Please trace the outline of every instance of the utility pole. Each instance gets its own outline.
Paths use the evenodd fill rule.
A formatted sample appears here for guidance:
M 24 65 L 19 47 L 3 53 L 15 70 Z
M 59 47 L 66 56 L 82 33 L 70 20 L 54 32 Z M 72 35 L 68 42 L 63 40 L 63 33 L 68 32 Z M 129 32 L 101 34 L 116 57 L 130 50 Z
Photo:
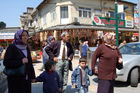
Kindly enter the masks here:
M 116 33 L 116 45 L 119 46 L 118 35 L 118 9 L 117 0 L 115 0 L 115 21 Z
M 140 0 L 139 1 L 139 6 L 138 4 L 139 9 L 138 7 L 139 11 L 139 26 L 138 24 L 139 30 L 139 43 L 140 41 Z

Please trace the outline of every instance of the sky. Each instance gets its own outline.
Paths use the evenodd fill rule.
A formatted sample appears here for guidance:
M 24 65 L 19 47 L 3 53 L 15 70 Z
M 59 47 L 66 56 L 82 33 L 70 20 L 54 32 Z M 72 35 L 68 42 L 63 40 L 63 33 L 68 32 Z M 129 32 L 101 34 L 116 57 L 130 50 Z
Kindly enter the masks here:
M 4 21 L 2 22 L 6 23 L 6 27 L 19 27 L 20 25 L 20 21 L 19 19 L 21 14 L 22 16 L 23 12 L 27 12 L 27 7 L 31 7 L 35 8 L 44 0 L 1 0 L 0 3 L 0 21 Z M 135 2 L 133 3 L 138 3 L 138 0 L 124 0 L 126 1 Z
M 27 12 L 27 7 L 31 7 L 35 8 L 44 0 L 0 0 L 0 21 L 4 21 L 2 22 L 6 23 L 6 27 L 19 27 L 20 25 L 20 21 L 19 19 L 21 14 L 22 16 L 23 12 Z
M 133 2 L 134 3 L 138 3 L 139 0 L 123 0 L 126 1 Z

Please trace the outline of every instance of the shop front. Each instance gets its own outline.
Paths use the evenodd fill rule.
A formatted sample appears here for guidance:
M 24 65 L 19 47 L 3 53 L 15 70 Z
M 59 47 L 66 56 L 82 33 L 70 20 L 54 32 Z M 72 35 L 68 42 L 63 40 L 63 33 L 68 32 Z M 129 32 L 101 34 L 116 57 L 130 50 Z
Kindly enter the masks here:
M 116 31 L 115 26 L 115 19 L 110 18 L 98 17 L 93 17 L 93 23 L 91 25 L 79 24 L 75 24 L 63 25 L 55 26 L 45 29 L 41 31 L 37 32 L 38 33 L 40 34 L 40 40 L 42 41 L 46 41 L 47 37 L 49 36 L 53 36 L 57 39 L 55 40 L 60 40 L 61 38 L 61 33 L 65 31 L 66 31 L 71 34 L 70 35 L 71 39 L 70 40 L 73 46 L 76 47 L 77 43 L 79 43 L 80 38 L 81 39 L 86 40 L 89 42 L 89 46 L 91 46 L 91 47 L 96 45 L 96 40 L 100 38 L 101 39 L 103 39 L 103 35 L 108 32 L 114 32 Z M 132 41 L 133 34 L 135 35 L 134 33 L 138 33 L 138 29 L 135 29 L 133 23 L 133 21 L 127 20 L 118 20 L 118 25 L 119 29 L 118 27 L 119 35 L 119 42 L 121 43 L 124 39 L 128 41 L 126 42 L 132 42 L 133 40 Z M 136 38 L 138 36 L 135 36 L 135 37 Z M 137 39 L 138 41 L 138 38 Z
M 14 38 L 14 34 L 16 33 L 8 32 L 0 32 L 0 46 L 2 47 L 6 47 L 13 42 Z
M 133 42 L 138 41 L 138 35 L 135 33 L 138 33 L 138 29 L 136 29 L 135 30 L 133 21 L 129 20 L 121 20 L 119 18 L 117 24 L 118 22 L 118 31 L 119 33 L 118 34 L 119 38 L 118 36 L 119 40 L 119 44 L 120 43 L 124 40 L 128 41 L 126 42 L 128 43 L 129 42 Z M 94 16 L 93 19 L 93 25 L 100 26 L 104 26 L 106 30 L 107 29 L 109 29 L 106 27 L 113 27 L 114 29 L 112 29 L 113 32 L 117 32 L 115 31 L 115 19 L 111 18 L 99 17 Z M 104 33 L 106 32 L 105 30 Z
M 55 29 L 51 28 L 53 29 L 49 29 L 39 32 L 40 33 L 40 37 L 41 39 L 39 40 L 44 41 L 46 40 L 48 36 L 54 36 L 56 40 L 61 40 L 61 33 L 65 31 L 69 33 L 71 38 L 70 39 L 71 44 L 72 42 L 73 47 L 77 48 L 76 47 L 76 46 L 79 42 L 79 40 L 85 40 L 89 41 L 89 46 L 94 46 L 96 39 L 97 35 L 97 31 L 96 29 L 86 28 L 88 26 L 83 27 L 85 26 L 76 26 L 72 25 L 74 26 L 70 25 L 73 27 L 65 27 L 65 29 L 59 29 L 64 26 L 57 26 L 57 29 L 55 26 Z

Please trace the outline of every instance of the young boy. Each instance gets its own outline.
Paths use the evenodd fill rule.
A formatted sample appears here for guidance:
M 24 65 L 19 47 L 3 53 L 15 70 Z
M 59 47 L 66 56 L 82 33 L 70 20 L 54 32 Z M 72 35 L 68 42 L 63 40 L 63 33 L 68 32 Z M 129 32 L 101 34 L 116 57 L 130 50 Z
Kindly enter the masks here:
M 88 75 L 92 76 L 93 74 L 92 70 L 90 69 L 89 68 L 86 64 L 86 62 L 87 62 L 85 58 L 80 58 L 79 60 L 79 64 L 75 70 L 73 72 L 71 77 L 72 87 L 77 88 L 78 89 L 78 93 L 88 93 L 88 86 L 90 85 L 90 81 L 89 80 Z
M 44 72 L 40 74 L 41 75 L 36 78 L 36 82 L 43 82 L 43 93 L 60 93 L 61 92 L 59 76 L 57 73 L 56 71 L 55 73 L 55 62 L 50 60 L 49 59 L 47 63 L 46 61 L 45 67 L 45 71 Z

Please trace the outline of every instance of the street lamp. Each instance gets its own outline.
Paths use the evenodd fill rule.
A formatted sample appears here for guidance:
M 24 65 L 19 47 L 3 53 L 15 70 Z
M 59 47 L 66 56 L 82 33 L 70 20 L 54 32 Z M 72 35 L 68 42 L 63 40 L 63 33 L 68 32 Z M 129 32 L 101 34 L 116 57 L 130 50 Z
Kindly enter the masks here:
M 115 21 L 116 33 L 116 45 L 119 46 L 118 35 L 118 9 L 117 0 L 115 0 Z

